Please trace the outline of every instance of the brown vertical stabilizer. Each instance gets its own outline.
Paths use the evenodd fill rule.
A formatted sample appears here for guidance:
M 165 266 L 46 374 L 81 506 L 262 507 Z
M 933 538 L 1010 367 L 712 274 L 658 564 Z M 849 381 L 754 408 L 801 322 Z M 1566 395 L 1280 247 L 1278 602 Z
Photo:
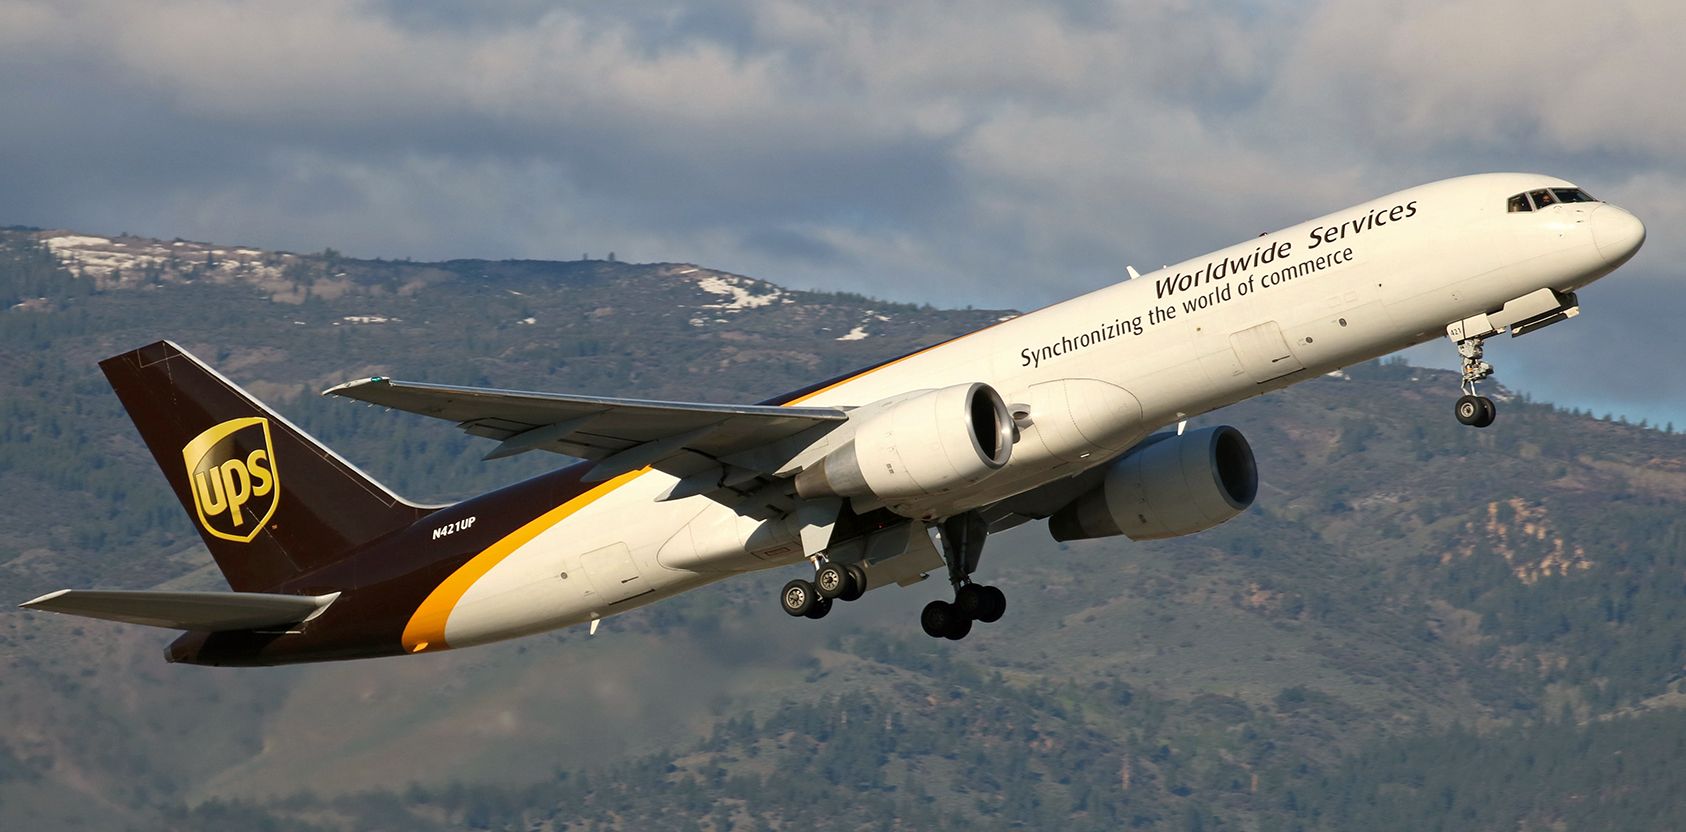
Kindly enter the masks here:
M 234 591 L 262 592 L 343 559 L 356 549 L 411 525 L 432 510 L 406 502 L 175 344 L 163 340 L 102 361 L 100 366 Z

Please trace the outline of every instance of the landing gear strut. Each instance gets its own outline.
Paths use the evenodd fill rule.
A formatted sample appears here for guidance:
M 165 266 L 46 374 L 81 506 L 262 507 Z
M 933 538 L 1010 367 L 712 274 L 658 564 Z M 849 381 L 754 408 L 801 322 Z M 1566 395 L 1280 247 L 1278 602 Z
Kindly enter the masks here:
M 1482 428 L 1492 425 L 1496 417 L 1496 407 L 1491 399 L 1477 394 L 1476 384 L 1493 374 L 1493 366 L 1482 359 L 1485 336 L 1457 337 L 1462 332 L 1453 332 L 1453 336 L 1462 361 L 1462 380 L 1461 385 L 1464 395 L 1459 398 L 1455 407 L 1455 415 L 1461 424 Z
M 972 583 L 970 576 L 977 567 L 988 530 L 986 521 L 975 512 L 967 512 L 944 520 L 937 535 L 955 595 L 954 602 L 936 600 L 926 605 L 921 614 L 921 628 L 932 637 L 960 640 L 970 633 L 973 622 L 992 623 L 1000 619 L 1006 610 L 1006 597 L 999 588 Z

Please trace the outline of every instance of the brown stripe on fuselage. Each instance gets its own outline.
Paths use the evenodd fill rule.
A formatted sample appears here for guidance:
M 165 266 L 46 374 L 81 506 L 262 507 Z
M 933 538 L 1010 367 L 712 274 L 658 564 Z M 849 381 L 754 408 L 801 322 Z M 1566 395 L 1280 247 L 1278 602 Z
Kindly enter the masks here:
M 275 592 L 318 595 L 341 591 L 341 596 L 319 617 L 286 634 L 236 633 L 189 633 L 176 640 L 168 654 L 172 661 L 220 665 L 270 665 L 397 655 L 407 652 L 401 638 L 405 627 L 430 595 L 467 563 L 505 537 L 559 505 L 564 504 L 597 486 L 581 482 L 593 463 L 578 463 L 438 510 L 414 525 L 362 548 L 341 561 L 285 584 Z M 477 518 L 470 528 L 436 539 L 432 530 L 471 516 Z
M 956 342 L 989 331 L 1022 316 L 1015 314 L 984 327 L 939 341 L 881 362 L 818 382 L 799 389 L 758 403 L 762 405 L 791 406 L 807 401 L 823 393 L 880 370 Z
M 807 401 L 823 393 L 847 383 L 866 376 L 881 369 L 891 366 L 993 327 L 983 329 L 953 337 L 877 363 L 857 370 L 806 386 L 797 390 L 757 403 L 762 405 L 791 406 Z

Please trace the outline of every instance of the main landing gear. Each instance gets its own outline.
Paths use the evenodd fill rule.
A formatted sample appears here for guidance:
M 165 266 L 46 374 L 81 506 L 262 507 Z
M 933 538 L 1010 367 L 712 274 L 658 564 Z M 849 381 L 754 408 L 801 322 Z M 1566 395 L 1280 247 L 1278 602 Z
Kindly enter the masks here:
M 1462 362 L 1462 379 L 1461 386 L 1464 393 L 1456 402 L 1455 414 L 1458 421 L 1465 425 L 1481 428 L 1491 425 L 1496 417 L 1496 406 L 1490 398 L 1477 395 L 1476 383 L 1494 374 L 1492 364 L 1483 360 L 1484 336 L 1475 336 L 1455 340 Z
M 841 564 L 827 561 L 820 564 L 813 581 L 798 579 L 788 582 L 780 594 L 781 605 L 785 612 L 794 617 L 821 619 L 830 612 L 834 601 L 856 601 L 867 591 L 867 577 L 864 569 L 857 564 Z
M 988 528 L 982 517 L 973 511 L 943 520 L 939 534 L 941 549 L 955 594 L 954 602 L 935 600 L 926 605 L 920 616 L 922 629 L 931 637 L 958 640 L 969 634 L 974 622 L 993 623 L 1002 617 L 1006 608 L 1005 595 L 999 588 L 973 583 L 969 577 L 977 567 Z
M 988 531 L 987 522 L 974 511 L 946 519 L 932 530 L 934 542 L 938 543 L 954 593 L 954 601 L 937 600 L 925 605 L 920 617 L 922 629 L 932 637 L 960 640 L 969 634 L 974 622 L 991 623 L 998 621 L 1006 611 L 1006 598 L 1001 589 L 973 582 L 970 577 L 977 567 Z M 780 595 L 781 608 L 790 616 L 820 619 L 827 615 L 836 601 L 858 600 L 868 588 L 866 571 L 859 565 L 839 563 L 815 558 L 816 570 L 814 580 L 798 579 L 786 583 Z
M 957 589 L 955 602 L 939 600 L 931 601 L 921 612 L 920 620 L 923 631 L 931 637 L 958 640 L 969 634 L 974 622 L 993 623 L 1001 618 L 1006 608 L 1005 595 L 998 587 L 967 583 Z

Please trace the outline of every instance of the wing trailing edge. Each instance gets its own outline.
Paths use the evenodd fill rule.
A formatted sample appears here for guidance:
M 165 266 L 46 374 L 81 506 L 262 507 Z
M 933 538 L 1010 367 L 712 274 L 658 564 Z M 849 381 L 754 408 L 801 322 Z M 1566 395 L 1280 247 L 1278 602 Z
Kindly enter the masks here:
M 173 629 L 197 631 L 256 630 L 290 626 L 315 618 L 339 597 L 339 593 L 317 596 L 238 592 L 198 592 L 65 589 L 44 595 L 22 604 L 22 608 Z

